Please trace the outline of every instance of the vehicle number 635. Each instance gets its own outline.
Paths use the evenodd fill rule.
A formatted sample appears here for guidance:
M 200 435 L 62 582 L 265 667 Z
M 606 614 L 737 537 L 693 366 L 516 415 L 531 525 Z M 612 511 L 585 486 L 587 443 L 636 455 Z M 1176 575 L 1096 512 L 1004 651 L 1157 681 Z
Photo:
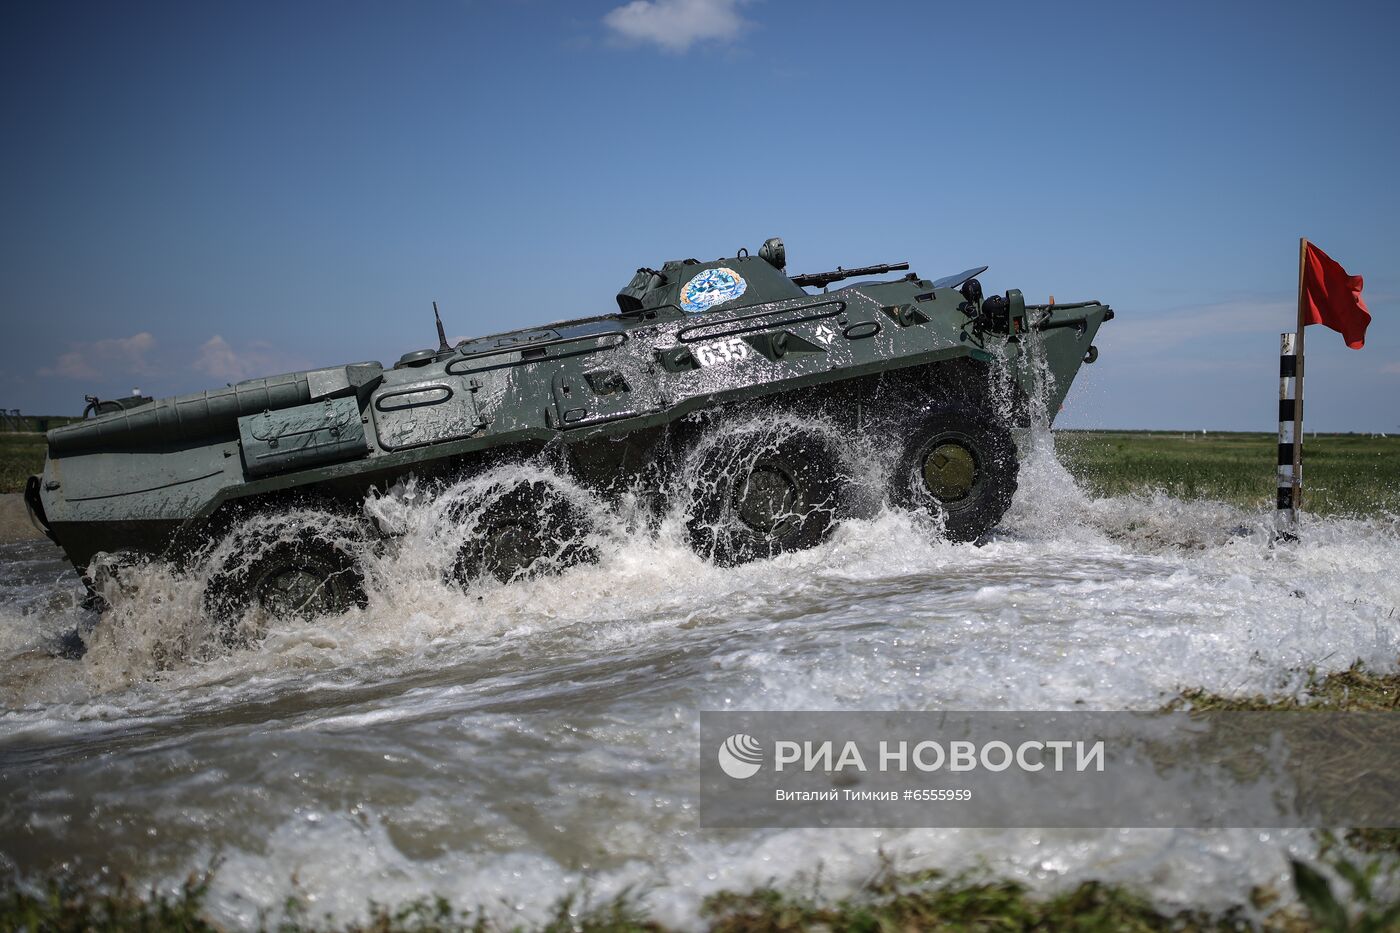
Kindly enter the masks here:
M 735 337 L 694 347 L 694 355 L 699 365 L 707 367 L 715 365 L 740 361 L 748 358 L 752 352 L 749 346 L 739 337 Z

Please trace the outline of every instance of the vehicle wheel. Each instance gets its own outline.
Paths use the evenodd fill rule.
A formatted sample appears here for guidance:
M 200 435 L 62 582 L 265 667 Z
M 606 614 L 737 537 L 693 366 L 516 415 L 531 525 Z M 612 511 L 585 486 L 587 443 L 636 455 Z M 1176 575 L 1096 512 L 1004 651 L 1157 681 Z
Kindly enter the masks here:
M 891 496 L 895 504 L 906 508 L 921 509 L 942 518 L 945 537 L 952 542 L 976 541 L 994 528 L 1010 505 L 1017 486 L 1018 460 L 1011 429 L 976 407 L 952 404 L 925 413 L 906 441 L 891 480 Z
M 783 436 L 754 432 L 720 439 L 702 450 L 688 474 L 692 491 L 685 518 L 689 541 L 696 552 L 724 567 L 819 545 L 829 534 L 851 500 L 848 478 L 838 456 L 828 441 L 812 433 L 793 433 Z
M 462 587 L 489 575 L 504 583 L 559 572 L 577 564 L 597 561 L 596 549 L 588 542 L 589 517 L 579 505 L 545 482 L 535 481 L 519 485 L 476 510 L 469 506 L 459 508 L 457 518 L 470 521 L 475 511 L 474 528 L 460 548 L 453 566 L 453 576 Z
M 250 522 L 236 530 L 230 553 L 206 586 L 204 605 L 218 625 L 224 642 L 244 643 L 264 633 L 267 619 L 292 617 L 310 619 L 337 614 L 367 603 L 364 580 L 353 547 L 363 539 L 358 524 L 349 519 L 329 517 L 314 527 L 288 528 L 286 523 L 264 519 Z M 251 610 L 258 610 L 260 614 L 249 620 Z M 315 519 L 307 518 L 301 523 L 310 524 Z

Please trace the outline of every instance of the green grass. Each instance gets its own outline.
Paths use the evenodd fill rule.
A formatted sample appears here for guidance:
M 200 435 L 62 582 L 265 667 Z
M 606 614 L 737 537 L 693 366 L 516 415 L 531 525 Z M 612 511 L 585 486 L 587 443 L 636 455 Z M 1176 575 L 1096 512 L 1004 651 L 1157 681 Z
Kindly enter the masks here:
M 1353 871 L 1365 890 L 1358 894 L 1354 881 L 1350 909 L 1339 903 L 1326 879 L 1310 867 L 1295 862 L 1295 888 L 1306 908 L 1277 909 L 1278 892 L 1259 888 L 1250 893 L 1251 911 L 1243 904 L 1221 911 L 1163 910 L 1125 886 L 1089 881 L 1057 894 L 1036 896 L 1017 882 L 962 876 L 948 880 L 935 871 L 907 875 L 884 871 L 849 897 L 831 901 L 814 892 L 764 887 L 745 893 L 724 892 L 708 898 L 702 910 L 703 928 L 716 933 L 793 933 L 814 930 L 900 933 L 904 931 L 1065 931 L 1146 933 L 1150 931 L 1232 931 L 1248 929 L 1284 933 L 1367 929 L 1365 921 L 1382 919 L 1396 907 L 1370 890 L 1382 882 L 1379 862 L 1355 868 L 1338 857 L 1330 865 L 1346 878 Z M 347 924 L 313 918 L 304 903 L 293 900 L 278 918 L 264 917 L 259 929 L 290 933 L 343 930 L 347 933 L 498 933 L 532 929 L 548 933 L 660 933 L 668 929 L 645 910 L 644 899 L 629 893 L 595 904 L 584 892 L 560 898 L 543 924 L 526 927 L 499 919 L 483 907 L 461 910 L 442 898 L 423 899 L 396 907 L 370 903 L 363 920 Z M 42 893 L 0 889 L 0 929 L 34 931 L 219 931 L 204 909 L 210 876 L 192 876 L 179 891 L 136 893 L 121 881 L 111 888 L 89 890 L 55 883 Z
M 190 875 L 179 893 L 169 894 L 153 890 L 144 893 L 132 890 L 123 879 L 109 887 L 87 887 L 68 882 L 52 881 L 41 894 L 9 887 L 0 890 L 0 929 L 33 933 L 95 931 L 182 931 L 186 933 L 212 933 L 222 929 L 205 918 L 203 903 L 207 894 L 210 877 L 206 875 Z
M 1043 898 L 1031 896 L 1021 884 L 1003 880 L 938 882 L 936 872 L 923 876 L 908 876 L 878 880 L 851 897 L 831 903 L 814 897 L 768 888 L 745 894 L 720 894 L 707 900 L 705 911 L 713 933 L 797 933 L 808 930 L 895 931 L 1160 931 L 1172 930 L 1222 931 L 1238 929 L 1245 912 L 1243 907 L 1217 914 L 1191 910 L 1165 913 L 1126 887 L 1088 881 L 1069 891 Z
M 1093 493 L 1112 496 L 1159 488 L 1180 499 L 1216 499 L 1249 508 L 1272 508 L 1276 486 L 1277 435 L 1244 433 L 1092 432 L 1066 431 L 1057 433 L 1057 449 L 1071 474 Z M 1400 438 L 1336 434 L 1304 437 L 1304 509 L 1319 514 L 1358 516 L 1400 511 Z
M 1293 710 L 1332 711 L 1394 711 L 1400 708 L 1400 672 L 1380 674 L 1370 672 L 1358 663 L 1346 670 L 1319 677 L 1311 670 L 1306 688 L 1306 700 L 1291 696 L 1279 698 L 1262 695 L 1226 696 L 1190 688 L 1166 705 L 1166 710 L 1189 709 L 1195 711 L 1270 711 Z
M 45 453 L 45 435 L 37 433 L 0 433 L 0 493 L 22 492 L 27 476 L 42 471 Z

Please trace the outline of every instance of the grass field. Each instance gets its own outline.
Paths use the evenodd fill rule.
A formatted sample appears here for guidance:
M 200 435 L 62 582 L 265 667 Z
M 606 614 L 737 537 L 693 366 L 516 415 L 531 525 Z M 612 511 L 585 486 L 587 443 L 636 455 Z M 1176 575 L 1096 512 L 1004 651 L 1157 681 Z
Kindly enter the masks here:
M 1225 433 L 1111 432 L 1065 431 L 1057 433 L 1057 449 L 1070 472 L 1088 489 L 1103 496 L 1159 489 L 1181 499 L 1213 499 L 1253 508 L 1272 508 L 1276 484 L 1277 436 L 1263 433 Z M 1359 515 L 1400 511 L 1400 437 L 1373 437 L 1366 435 L 1306 435 L 1304 445 L 1304 509 L 1318 514 Z
M 0 433 L 0 493 L 22 492 L 27 476 L 42 470 L 45 453 L 44 435 L 37 433 Z

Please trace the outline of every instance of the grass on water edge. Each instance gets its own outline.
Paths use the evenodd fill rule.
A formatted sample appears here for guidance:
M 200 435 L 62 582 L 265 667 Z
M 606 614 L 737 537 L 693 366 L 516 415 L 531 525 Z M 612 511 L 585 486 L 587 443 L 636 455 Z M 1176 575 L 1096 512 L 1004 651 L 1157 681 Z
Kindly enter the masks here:
M 1280 909 L 1278 892 L 1260 887 L 1251 892 L 1250 903 L 1215 912 L 1187 909 L 1166 912 L 1125 886 L 1089 881 L 1060 893 L 1037 896 L 1015 881 L 981 879 L 965 874 L 946 880 L 939 872 L 897 873 L 886 866 L 854 896 L 833 900 L 812 892 L 764 887 L 745 893 L 722 892 L 707 899 L 702 909 L 703 928 L 714 933 L 792 933 L 809 930 L 854 931 L 1095 931 L 1261 931 L 1265 933 L 1289 933 L 1394 930 L 1400 921 L 1400 904 L 1375 893 L 1395 880 L 1395 862 L 1358 865 L 1334 857 L 1328 867 L 1350 890 L 1342 899 L 1324 873 L 1301 862 L 1292 862 L 1296 905 Z M 444 898 L 421 899 L 398 907 L 370 903 L 362 920 L 346 923 L 312 918 L 303 900 L 291 899 L 278 919 L 264 916 L 256 929 L 284 933 L 345 931 L 349 933 L 501 933 L 525 929 L 549 933 L 659 933 L 668 929 L 646 911 L 645 898 L 630 891 L 595 904 L 585 888 L 558 900 L 543 923 L 529 926 L 500 921 L 484 908 L 460 910 Z M 40 894 L 11 887 L 0 892 L 0 929 L 31 931 L 222 931 L 204 910 L 213 874 L 192 875 L 178 892 L 136 892 L 123 882 L 99 891 L 53 882 Z
M 1275 711 L 1298 710 L 1331 711 L 1394 711 L 1400 708 L 1400 671 L 1383 674 L 1368 672 L 1358 661 L 1345 671 L 1335 672 L 1319 677 L 1315 671 L 1308 671 L 1308 680 L 1301 695 L 1280 697 L 1260 695 L 1228 696 L 1193 688 L 1186 690 L 1166 705 L 1168 710 L 1185 709 L 1196 711 Z
M 1162 708 L 1168 711 L 1184 710 L 1207 712 L 1256 712 L 1301 711 L 1394 712 L 1400 709 L 1400 671 L 1382 674 L 1369 672 L 1359 661 L 1346 670 L 1319 676 L 1314 669 L 1307 672 L 1308 680 L 1300 694 L 1281 696 L 1254 694 L 1239 696 L 1222 695 L 1197 688 L 1186 689 Z M 1400 828 L 1348 829 L 1344 835 L 1345 841 L 1357 851 L 1369 853 L 1386 853 L 1400 861 Z

